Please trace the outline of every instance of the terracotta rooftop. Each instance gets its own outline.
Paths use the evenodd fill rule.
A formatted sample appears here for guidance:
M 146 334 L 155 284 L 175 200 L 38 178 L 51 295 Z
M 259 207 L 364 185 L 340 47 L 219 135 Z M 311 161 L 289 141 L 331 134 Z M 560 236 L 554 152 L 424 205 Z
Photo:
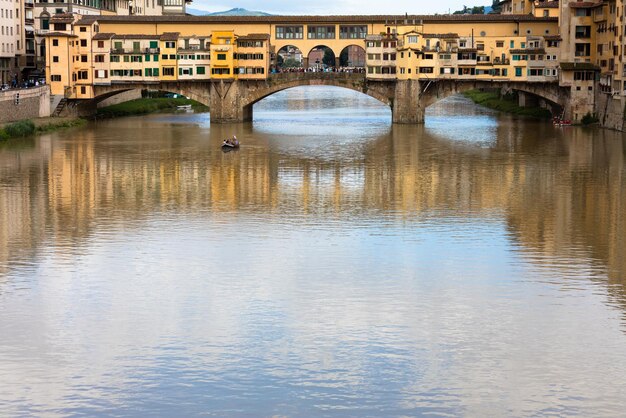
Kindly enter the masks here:
M 51 37 L 68 37 L 77 38 L 78 36 L 76 35 L 64 32 L 48 32 L 50 33 L 43 34 L 40 36 Z
M 593 64 L 589 63 L 564 62 L 561 62 L 559 66 L 563 70 L 569 71 L 580 70 L 588 70 L 599 71 L 600 69 L 599 67 Z
M 53 15 L 50 19 L 50 23 L 72 23 L 74 20 L 74 14 L 70 13 L 60 13 Z
M 537 8 L 558 8 L 559 6 L 559 1 L 543 1 L 545 2 L 540 2 L 537 4 L 536 5 Z
M 570 8 L 593 8 L 597 7 L 602 6 L 603 2 L 570 2 L 569 5 Z
M 180 33 L 178 32 L 166 32 L 160 35 L 160 40 L 167 41 L 177 41 L 179 37 Z
M 139 23 L 144 22 L 157 23 L 241 23 L 257 23 L 274 24 L 315 23 L 333 22 L 340 23 L 379 23 L 393 25 L 412 25 L 416 22 L 511 22 L 555 22 L 559 19 L 555 17 L 537 17 L 530 15 L 495 15 L 366 15 L 348 15 L 308 16 L 304 15 L 298 16 L 198 16 L 183 15 L 157 16 L 110 16 L 84 15 L 78 23 L 84 24 L 97 22 Z
M 242 36 L 238 36 L 237 39 L 240 40 L 266 40 L 271 38 L 270 34 L 247 34 L 249 35 Z
M 160 37 L 159 35 L 153 35 L 133 34 L 113 34 L 113 38 L 116 39 L 121 39 L 123 40 L 130 39 L 128 40 L 137 39 L 157 40 L 161 38 Z
M 423 34 L 422 36 L 425 38 L 429 38 L 448 39 L 455 39 L 460 37 L 457 33 L 447 33 L 445 34 Z
M 108 40 L 115 36 L 115 34 L 113 33 L 98 33 L 92 37 L 92 40 Z

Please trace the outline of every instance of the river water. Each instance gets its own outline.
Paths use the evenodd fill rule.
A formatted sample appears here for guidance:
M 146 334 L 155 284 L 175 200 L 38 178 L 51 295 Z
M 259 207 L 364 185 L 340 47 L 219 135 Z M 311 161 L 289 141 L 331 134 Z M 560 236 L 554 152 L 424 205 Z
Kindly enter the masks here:
M 496 114 L 455 96 L 428 109 L 426 126 L 393 126 L 389 110 L 364 95 L 332 87 L 291 88 L 257 103 L 253 123 L 210 126 L 208 114 L 164 114 L 104 121 L 81 128 L 0 145 L 0 416 L 416 416 L 430 414 L 460 416 L 623 416 L 626 406 L 626 143 L 621 133 L 580 128 L 555 128 L 551 124 Z M 238 151 L 221 152 L 220 140 L 235 133 L 244 144 Z

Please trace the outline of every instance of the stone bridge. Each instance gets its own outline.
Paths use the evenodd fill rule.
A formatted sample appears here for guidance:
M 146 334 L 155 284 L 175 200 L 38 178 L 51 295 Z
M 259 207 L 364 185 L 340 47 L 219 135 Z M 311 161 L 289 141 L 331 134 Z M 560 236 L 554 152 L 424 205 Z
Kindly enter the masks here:
M 366 94 L 389 106 L 392 111 L 392 119 L 394 123 L 423 123 L 425 110 L 430 105 L 449 96 L 473 89 L 499 89 L 504 93 L 515 91 L 519 93 L 520 105 L 540 105 L 549 109 L 557 115 L 564 111 L 566 119 L 569 114 L 569 88 L 559 87 L 558 83 L 534 82 L 490 81 L 438 78 L 427 80 L 377 80 L 367 79 L 363 73 L 319 72 L 295 72 L 291 73 L 272 74 L 265 80 L 219 80 L 160 82 L 152 83 L 117 83 L 109 85 L 94 85 L 95 99 L 82 109 L 83 114 L 93 112 L 97 103 L 116 94 L 133 89 L 151 89 L 179 93 L 208 106 L 210 110 L 211 123 L 245 122 L 253 119 L 253 105 L 267 96 L 292 87 L 321 85 L 342 87 Z

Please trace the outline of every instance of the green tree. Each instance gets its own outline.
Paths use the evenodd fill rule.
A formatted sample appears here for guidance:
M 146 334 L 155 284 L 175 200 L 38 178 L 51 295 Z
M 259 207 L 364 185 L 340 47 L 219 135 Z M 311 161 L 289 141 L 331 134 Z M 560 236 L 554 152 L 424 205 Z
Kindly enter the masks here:
M 333 52 L 330 48 L 326 48 L 325 51 L 322 61 L 325 65 L 332 67 L 336 66 L 335 65 L 335 56 Z

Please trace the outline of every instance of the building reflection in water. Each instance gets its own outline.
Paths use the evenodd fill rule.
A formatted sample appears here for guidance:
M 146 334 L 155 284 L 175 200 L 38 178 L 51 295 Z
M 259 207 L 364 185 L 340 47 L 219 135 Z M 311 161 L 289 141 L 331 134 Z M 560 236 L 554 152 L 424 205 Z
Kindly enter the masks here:
M 315 117 L 300 125 L 281 125 L 269 114 L 252 124 L 207 126 L 206 115 L 186 116 L 189 120 L 166 116 L 105 121 L 80 130 L 50 134 L 29 141 L 5 144 L 0 150 L 0 272 L 4 274 L 13 266 L 35 264 L 39 246 L 55 246 L 61 251 L 78 250 L 97 227 L 134 227 L 155 213 L 264 212 L 289 217 L 318 217 L 389 218 L 404 222 L 418 222 L 425 217 L 460 217 L 505 220 L 516 246 L 539 267 L 544 263 L 568 270 L 578 258 L 592 260 L 605 270 L 614 296 L 626 308 L 625 276 L 626 270 L 626 200 L 623 138 L 615 132 L 577 128 L 556 129 L 548 124 L 502 117 L 498 121 L 472 118 L 456 121 L 454 103 L 425 126 L 379 125 L 367 128 L 338 111 L 332 116 L 348 123 L 336 135 L 330 136 L 328 126 Z M 227 154 L 218 149 L 220 141 L 234 133 L 246 141 L 241 150 Z M 289 111 L 311 110 L 303 98 L 289 102 Z

